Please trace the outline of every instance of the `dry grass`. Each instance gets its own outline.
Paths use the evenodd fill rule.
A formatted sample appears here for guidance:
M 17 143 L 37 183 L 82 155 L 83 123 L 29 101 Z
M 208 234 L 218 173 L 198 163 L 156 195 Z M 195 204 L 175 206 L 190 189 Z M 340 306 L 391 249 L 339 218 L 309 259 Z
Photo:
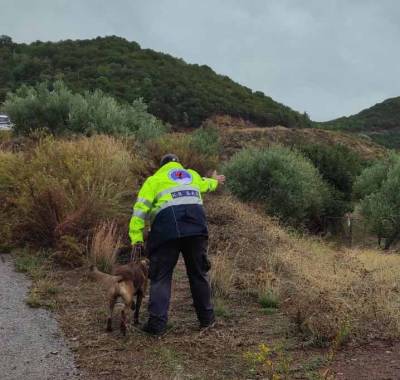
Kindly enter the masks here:
M 117 224 L 113 221 L 109 222 L 104 222 L 98 225 L 95 229 L 92 240 L 90 250 L 91 261 L 102 271 L 110 273 L 112 268 L 116 261 L 116 254 L 117 250 L 121 245 L 121 237 L 119 233 Z
M 229 157 L 239 150 L 245 147 L 266 147 L 277 144 L 287 146 L 298 145 L 302 143 L 310 144 L 310 143 L 331 145 L 332 144 L 341 144 L 348 147 L 359 154 L 363 159 L 374 159 L 387 155 L 387 149 L 367 138 L 349 133 L 313 128 L 288 128 L 280 126 L 263 128 L 243 120 L 227 116 L 217 116 L 211 120 L 215 125 L 219 127 L 221 135 L 221 144 L 224 149 L 224 156 Z
M 132 203 L 139 179 L 137 173 L 144 165 L 135 155 L 129 152 L 124 142 L 108 136 L 95 136 L 91 138 L 79 138 L 72 140 L 53 139 L 49 137 L 42 139 L 34 149 L 16 154 L 1 152 L 0 171 L 0 197 L 4 200 L 5 208 L 1 210 L 0 217 L 7 224 L 4 228 L 8 243 L 20 244 L 27 243 L 40 247 L 51 247 L 55 249 L 57 258 L 65 264 L 78 265 L 82 262 L 88 237 L 92 235 L 93 228 L 103 220 L 114 219 L 121 225 L 126 225 L 129 218 Z M 12 223 L 8 229 L 9 219 Z
M 235 260 L 230 257 L 229 248 L 224 251 L 219 251 L 217 255 L 212 256 L 212 266 L 210 272 L 210 277 L 212 289 L 214 294 L 218 296 L 227 296 L 231 294 L 236 274 Z
M 399 278 L 400 260 L 400 256 L 396 254 L 387 254 L 381 253 L 377 254 L 376 251 L 368 250 L 363 251 L 354 252 L 365 267 L 366 275 L 372 279 L 371 284 L 376 284 L 375 292 L 379 300 L 374 311 L 378 324 L 382 321 L 384 327 L 389 331 L 395 332 L 400 331 L 400 282 Z
M 332 340 L 347 334 L 362 338 L 378 336 L 395 337 L 400 336 L 399 289 L 397 274 L 400 268 L 400 261 L 396 257 L 361 251 L 337 250 L 318 240 L 288 233 L 275 221 L 253 207 L 246 206 L 226 195 L 214 195 L 207 199 L 211 236 L 210 252 L 213 264 L 211 275 L 213 288 L 217 296 L 227 298 L 240 294 L 265 305 L 276 304 L 296 321 L 300 330 L 320 342 Z M 133 189 L 137 189 L 139 180 L 156 162 L 164 152 L 175 151 L 186 165 L 205 171 L 216 165 L 212 156 L 208 161 L 193 155 L 186 137 L 178 134 L 166 137 L 147 147 L 151 163 L 139 160 L 123 141 L 104 136 L 71 140 L 44 139 L 33 149 L 26 152 L 12 153 L 0 151 L 0 198 L 3 206 L 0 211 L 0 232 L 9 240 L 51 247 L 59 261 L 72 265 L 82 263 L 87 244 L 93 235 L 92 254 L 103 269 L 108 269 L 114 258 L 114 250 L 120 243 L 119 226 L 126 228 L 133 199 Z M 114 224 L 104 223 L 108 220 L 116 220 Z
M 226 273 L 218 268 L 234 266 L 233 280 L 229 274 L 229 283 L 233 282 L 238 289 L 247 294 L 261 295 L 267 292 L 278 296 L 282 308 L 297 322 L 298 328 L 319 343 L 333 341 L 338 336 L 345 340 L 344 334 L 363 339 L 378 337 L 400 337 L 399 290 L 399 281 L 396 275 L 400 268 L 400 258 L 380 255 L 375 252 L 337 251 L 320 241 L 307 237 L 302 237 L 287 233 L 276 222 L 247 206 L 239 203 L 228 196 L 209 197 L 208 213 L 211 225 L 211 254 L 215 254 L 213 261 L 216 265 L 213 279 L 214 283 L 226 283 Z
M 7 144 L 8 142 L 12 140 L 12 132 L 8 130 L 0 130 L 0 148 L 1 148 L 3 144 Z
M 133 327 L 124 339 L 116 328 L 112 334 L 105 331 L 105 327 L 107 298 L 97 285 L 87 279 L 87 274 L 83 268 L 58 272 L 58 284 L 64 289 L 57 297 L 61 307 L 57 309 L 60 324 L 67 336 L 72 339 L 71 343 L 84 378 L 97 379 L 213 379 L 219 380 L 255 378 L 248 371 L 248 366 L 243 356 L 243 352 L 256 350 L 258 345 L 266 342 L 274 346 L 286 336 L 288 323 L 287 318 L 280 313 L 266 317 L 260 307 L 250 299 L 240 296 L 233 299 L 216 300 L 216 310 L 218 314 L 218 320 L 215 328 L 207 331 L 199 331 L 196 316 L 193 309 L 189 285 L 186 276 L 183 260 L 179 260 L 175 273 L 172 289 L 172 294 L 169 318 L 171 328 L 167 334 L 157 339 L 147 336 Z M 146 320 L 146 314 L 148 298 L 146 296 L 143 307 L 142 323 Z M 292 344 L 292 349 L 296 351 L 295 357 L 301 359 L 297 348 Z M 260 370 L 257 378 L 266 378 Z
M 46 252 L 34 252 L 27 250 L 21 250 L 14 253 L 15 269 L 20 272 L 25 273 L 32 279 L 32 285 L 27 296 L 26 302 L 29 306 L 34 308 L 43 307 L 53 310 L 56 308 L 57 304 L 56 296 L 60 290 L 55 284 L 52 269 L 49 264 L 48 255 Z
M 207 175 L 218 166 L 218 156 L 208 156 L 204 154 L 194 153 L 191 143 L 191 136 L 186 134 L 180 134 L 176 133 L 174 134 L 169 134 L 159 139 L 147 142 L 147 151 L 150 165 L 148 165 L 148 174 L 152 174 L 159 166 L 160 158 L 167 153 L 175 153 L 179 157 L 182 164 L 186 167 L 196 170 L 203 175 Z

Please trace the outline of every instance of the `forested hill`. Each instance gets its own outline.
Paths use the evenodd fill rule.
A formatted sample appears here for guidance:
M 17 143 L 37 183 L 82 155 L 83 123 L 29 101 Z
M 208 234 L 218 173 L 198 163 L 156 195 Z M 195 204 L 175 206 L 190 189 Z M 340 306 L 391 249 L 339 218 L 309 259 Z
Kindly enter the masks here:
M 141 96 L 149 106 L 149 111 L 163 120 L 175 125 L 184 126 L 197 126 L 208 117 L 215 114 L 226 114 L 241 117 L 263 126 L 280 125 L 291 127 L 304 127 L 312 125 L 307 114 L 301 114 L 275 101 L 261 92 L 252 90 L 236 83 L 226 76 L 216 74 L 212 69 L 205 65 L 189 64 L 180 59 L 148 49 L 143 49 L 136 43 L 115 36 L 85 40 L 69 40 L 57 42 L 36 42 L 29 44 L 15 44 L 10 37 L 2 36 L 0 40 L 0 102 L 4 100 L 7 91 L 14 90 L 23 84 L 34 84 L 39 81 L 61 79 L 73 90 L 78 91 L 100 89 L 123 101 L 130 102 Z
M 392 148 L 400 148 L 400 97 L 394 97 L 386 100 L 349 117 L 343 117 L 331 121 L 320 123 L 316 123 L 316 126 L 332 129 L 339 129 L 345 131 L 360 133 L 367 135 L 377 142 Z

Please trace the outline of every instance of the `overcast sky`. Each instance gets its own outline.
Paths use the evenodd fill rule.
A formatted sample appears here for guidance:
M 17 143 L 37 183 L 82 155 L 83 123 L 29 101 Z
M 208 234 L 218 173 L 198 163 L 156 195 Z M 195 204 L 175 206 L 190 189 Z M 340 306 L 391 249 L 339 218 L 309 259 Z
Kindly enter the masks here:
M 279 101 L 299 111 L 307 111 L 314 120 L 326 120 L 355 113 L 389 97 L 400 96 L 400 0 L 113 0 L 0 0 L 0 34 L 7 34 L 18 42 L 86 38 L 109 35 L 116 35 L 139 42 L 141 46 L 168 53 L 192 63 L 207 64 L 220 74 L 228 75 L 234 80 L 255 90 L 259 90 Z

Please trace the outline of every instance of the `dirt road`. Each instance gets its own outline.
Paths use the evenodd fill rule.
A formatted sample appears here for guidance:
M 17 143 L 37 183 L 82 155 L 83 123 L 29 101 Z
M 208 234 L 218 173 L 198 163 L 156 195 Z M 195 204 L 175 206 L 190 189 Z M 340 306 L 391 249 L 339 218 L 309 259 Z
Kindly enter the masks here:
M 0 266 L 0 376 L 2 380 L 43 380 L 50 379 L 55 380 L 79 378 L 79 374 L 74 364 L 73 356 L 61 336 L 56 320 L 48 311 L 41 309 L 32 309 L 26 305 L 25 300 L 30 283 L 25 276 L 14 271 L 11 259 L 8 255 L 1 255 Z

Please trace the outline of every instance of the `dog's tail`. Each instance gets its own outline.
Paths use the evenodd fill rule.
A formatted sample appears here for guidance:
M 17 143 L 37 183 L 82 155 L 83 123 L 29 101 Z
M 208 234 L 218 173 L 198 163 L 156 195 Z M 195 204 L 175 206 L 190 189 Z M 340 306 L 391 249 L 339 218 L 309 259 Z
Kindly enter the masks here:
M 90 267 L 90 271 L 93 278 L 107 286 L 111 286 L 119 282 L 123 279 L 123 277 L 119 275 L 111 275 L 100 271 L 95 265 L 91 265 Z

